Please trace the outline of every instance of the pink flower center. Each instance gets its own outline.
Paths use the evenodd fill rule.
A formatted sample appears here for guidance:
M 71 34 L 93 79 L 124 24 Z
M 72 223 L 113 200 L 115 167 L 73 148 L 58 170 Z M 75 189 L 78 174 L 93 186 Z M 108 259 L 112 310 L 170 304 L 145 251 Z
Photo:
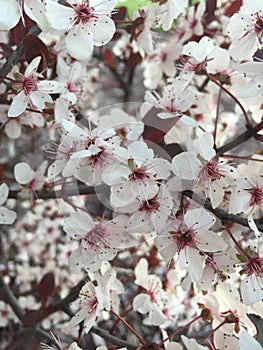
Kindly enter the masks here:
M 77 92 L 78 90 L 78 89 L 75 83 L 73 82 L 68 82 L 67 85 L 67 89 L 71 92 Z
M 258 37 L 259 37 L 260 39 L 263 34 L 263 17 L 261 13 L 257 13 L 256 16 L 256 21 L 254 29 Z
M 21 88 L 24 92 L 26 95 L 30 95 L 32 92 L 37 90 L 37 80 L 31 76 L 27 76 L 29 77 L 24 77 L 22 82 L 21 83 Z
M 80 3 L 82 4 L 77 5 L 75 9 L 75 15 L 76 23 L 81 23 L 85 24 L 89 22 L 90 22 L 91 18 L 95 17 L 94 16 L 93 11 L 94 13 L 94 8 L 90 7 L 89 4 L 84 3 Z
M 139 211 L 142 211 L 150 213 L 154 212 L 158 210 L 160 206 L 160 204 L 158 200 L 157 196 L 149 200 L 145 201 L 139 209 Z
M 136 167 L 129 176 L 129 180 L 134 181 L 140 181 L 144 180 L 147 176 L 145 170 L 142 168 L 140 168 Z
M 246 265 L 248 272 L 249 275 L 254 274 L 258 275 L 259 276 L 263 276 L 263 260 L 261 257 L 257 256 L 254 256 L 250 258 L 246 264 Z
M 168 102 L 169 103 L 165 103 L 163 107 L 168 111 L 172 113 L 176 113 L 179 112 L 178 107 L 175 102 L 175 98 L 171 98 Z
M 225 176 L 221 173 L 220 172 L 218 164 L 218 162 L 216 162 L 208 161 L 203 167 L 201 171 L 201 175 L 203 179 L 203 181 L 215 181 Z
M 169 233 L 174 235 L 174 239 L 178 247 L 178 251 L 180 251 L 184 249 L 185 247 L 189 246 L 193 246 L 195 242 L 195 235 L 192 229 L 181 230 L 180 228 L 176 231 L 170 231 Z
M 108 249 L 110 248 L 109 244 L 105 238 L 106 234 L 106 230 L 104 226 L 99 223 L 91 230 L 85 235 L 84 240 L 87 246 L 90 250 L 99 250 L 104 248 Z
M 247 191 L 251 194 L 250 203 L 251 206 L 257 205 L 260 205 L 263 201 L 263 188 L 258 188 L 260 187 L 256 186 L 251 189 Z

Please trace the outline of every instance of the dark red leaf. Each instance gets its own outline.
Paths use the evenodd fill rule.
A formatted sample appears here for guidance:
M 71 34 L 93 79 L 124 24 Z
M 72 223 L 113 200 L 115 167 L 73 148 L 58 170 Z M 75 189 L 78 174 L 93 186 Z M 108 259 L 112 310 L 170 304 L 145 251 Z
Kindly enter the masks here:
M 6 57 L 8 57 L 11 53 L 12 55 L 13 50 L 6 44 L 4 43 L 0 43 L 1 51 L 1 56 Z
M 40 56 L 42 57 L 41 63 L 40 63 L 38 71 L 41 72 L 47 68 L 48 63 L 48 59 L 49 53 L 47 48 L 45 44 L 36 36 L 32 35 L 28 35 L 24 40 L 24 42 L 23 49 L 26 60 L 30 63 L 35 57 Z
M 31 310 L 29 311 L 28 311 L 22 316 L 21 321 L 25 326 L 29 326 L 37 323 L 43 319 L 47 313 L 47 311 L 45 310 Z
M 157 144 L 161 142 L 163 138 L 167 133 L 176 123 L 179 119 L 178 117 L 173 118 L 165 120 L 160 119 L 157 115 L 157 113 L 161 111 L 156 109 L 157 108 L 152 108 L 145 116 L 143 119 L 145 126 L 143 134 L 144 139 L 152 142 Z
M 207 25 L 216 19 L 215 12 L 217 5 L 217 0 L 206 0 L 206 10 L 204 16 L 206 23 Z
M 142 61 L 142 57 L 139 53 L 135 53 L 131 52 L 131 53 L 128 59 L 127 58 L 126 64 L 127 68 L 132 69 L 133 69 Z
M 45 274 L 39 283 L 37 287 L 37 289 L 39 296 L 41 300 L 45 300 L 54 292 L 55 288 L 55 280 L 54 275 L 51 271 L 50 273 Z
M 116 9 L 118 12 L 113 14 L 111 17 L 114 21 L 121 21 L 125 19 L 127 12 L 127 11 L 126 7 L 118 7 L 120 8 Z
M 32 20 L 24 13 L 25 25 L 23 24 L 22 19 L 20 19 L 17 25 L 10 31 L 12 39 L 14 43 L 14 44 L 18 45 L 23 41 L 31 27 L 33 26 L 35 22 Z
M 109 67 L 113 67 L 115 62 L 115 57 L 112 51 L 108 48 L 107 48 L 103 50 L 102 55 L 104 60 Z
M 224 12 L 225 15 L 229 17 L 233 16 L 234 13 L 238 12 L 240 8 L 242 5 L 242 0 L 236 0 L 233 2 L 228 6 L 226 8 Z

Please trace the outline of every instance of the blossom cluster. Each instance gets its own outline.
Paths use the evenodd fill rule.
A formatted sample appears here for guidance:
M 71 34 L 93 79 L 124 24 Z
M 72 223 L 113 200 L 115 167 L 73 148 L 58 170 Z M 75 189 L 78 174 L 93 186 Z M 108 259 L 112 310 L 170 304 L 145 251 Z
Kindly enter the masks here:
M 263 319 L 263 237 L 262 78 L 263 0 L 199 1 L 174 0 L 133 2 L 112 0 L 8 0 L 0 0 L 1 66 L 0 70 L 1 110 L 0 223 L 4 233 L 0 241 L 0 332 L 6 329 L 15 332 L 19 323 L 29 348 L 83 350 L 93 342 L 93 349 L 106 350 L 111 344 L 120 349 L 133 348 L 144 349 L 148 348 L 175 350 L 233 349 L 262 348 L 257 339 L 257 323 Z M 30 327 L 37 333 L 36 341 L 27 331 Z M 102 338 L 87 338 L 95 332 Z

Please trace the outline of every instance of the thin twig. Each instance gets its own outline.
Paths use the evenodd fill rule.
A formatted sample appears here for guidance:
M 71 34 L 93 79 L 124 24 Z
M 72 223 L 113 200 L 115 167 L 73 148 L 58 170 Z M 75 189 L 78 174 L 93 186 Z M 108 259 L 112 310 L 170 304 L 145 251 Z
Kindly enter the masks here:
M 94 326 L 93 328 L 92 326 L 91 332 L 96 334 L 100 336 L 106 340 L 113 344 L 117 344 L 118 346 L 125 347 L 129 349 L 135 349 L 139 346 L 138 345 L 132 344 L 115 336 L 112 335 L 108 332 L 98 327 Z

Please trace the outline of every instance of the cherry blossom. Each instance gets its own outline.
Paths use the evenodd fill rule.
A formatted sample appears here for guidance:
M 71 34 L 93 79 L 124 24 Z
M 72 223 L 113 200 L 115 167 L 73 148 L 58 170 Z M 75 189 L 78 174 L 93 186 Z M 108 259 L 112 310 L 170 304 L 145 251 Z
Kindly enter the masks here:
M 193 282 L 200 280 L 205 264 L 205 253 L 221 251 L 227 248 L 226 244 L 220 236 L 209 229 L 215 221 L 214 217 L 207 212 L 202 208 L 198 208 L 196 209 L 190 210 L 185 214 L 183 218 L 174 218 L 165 228 L 161 234 L 156 237 L 155 242 L 160 253 L 166 262 L 168 262 L 178 254 L 178 261 L 181 268 L 187 270 Z
M 102 179 L 106 184 L 111 185 L 111 195 L 110 199 L 113 206 L 119 207 L 130 204 L 138 199 L 141 200 L 147 200 L 155 197 L 159 189 L 158 184 L 162 179 L 166 179 L 170 173 L 170 165 L 166 160 L 158 158 L 154 158 L 153 150 L 148 148 L 145 142 L 141 141 L 136 141 L 127 146 L 126 163 L 107 166 L 102 175 Z
M 46 170 L 47 166 L 47 162 L 45 160 L 37 169 L 35 172 L 26 162 L 21 162 L 16 164 L 14 168 L 14 173 L 16 180 L 20 185 L 24 186 L 24 188 L 21 192 L 21 195 L 24 196 L 28 194 L 33 198 L 35 194 L 36 191 L 41 189 L 43 186 L 46 180 L 44 174 Z
M 97 270 L 100 268 L 103 261 L 112 260 L 116 255 L 122 238 L 121 233 L 123 234 L 125 220 L 121 217 L 108 221 L 100 220 L 102 221 L 93 221 L 89 214 L 84 212 L 79 211 L 71 214 L 71 216 L 64 221 L 64 231 L 71 235 L 73 239 L 80 241 L 80 247 L 73 251 L 70 257 L 69 264 L 72 271 L 79 274 L 82 268 L 92 272 Z
M 181 121 L 190 126 L 196 126 L 196 122 L 183 113 L 189 109 L 198 98 L 198 95 L 187 89 L 188 82 L 186 84 L 179 78 L 167 84 L 162 88 L 163 94 L 161 97 L 156 92 L 152 93 L 147 91 L 145 95 L 145 99 L 146 103 L 142 107 L 142 113 L 146 114 L 149 109 L 153 106 L 161 109 L 165 111 L 157 114 L 162 119 L 167 119 L 176 117 L 180 117 Z
M 160 278 L 154 275 L 148 275 L 147 273 L 148 265 L 145 259 L 141 259 L 137 265 L 135 271 L 136 279 L 135 283 L 141 286 L 146 290 L 146 294 L 140 294 L 135 297 L 133 302 L 133 306 L 134 310 L 139 312 L 143 314 L 148 314 L 150 324 L 159 325 L 165 322 L 166 318 L 162 311 L 165 305 L 166 298 L 165 293 L 162 288 L 162 284 Z
M 262 43 L 263 25 L 263 14 L 262 16 L 263 8 L 261 0 L 256 0 L 252 2 L 247 0 L 243 2 L 243 6 L 241 7 L 239 12 L 234 14 L 230 19 L 229 24 L 227 28 L 227 33 L 230 37 L 232 41 L 229 52 L 234 59 L 238 61 L 246 60 L 250 60 L 257 49 L 261 47 Z
M 94 45 L 96 46 L 100 46 L 105 44 L 112 39 L 113 35 L 115 32 L 115 25 L 110 16 L 110 14 L 118 2 L 117 0 L 103 0 L 105 1 L 92 0 L 88 2 L 79 0 L 67 2 L 68 6 L 62 5 L 54 0 L 48 0 L 46 6 L 47 16 L 53 28 L 60 31 L 67 31 L 66 46 L 68 53 L 73 57 L 79 60 L 83 60 L 89 58 L 92 53 Z M 57 15 L 59 12 L 59 19 Z
M 8 112 L 8 117 L 16 117 L 20 115 L 25 111 L 28 106 L 33 109 L 37 109 L 38 111 L 42 111 L 45 106 L 46 102 L 52 103 L 52 99 L 50 94 L 54 94 L 62 92 L 63 85 L 59 82 L 43 80 L 42 81 L 38 81 L 41 76 L 37 71 L 39 65 L 42 57 L 35 57 L 31 62 L 26 69 L 24 75 L 17 73 L 17 81 L 14 85 L 14 89 L 18 91 L 18 94 L 14 97 Z
M 174 157 L 172 163 L 174 167 L 174 173 L 182 179 L 191 180 L 195 180 L 195 186 L 201 186 L 204 190 L 206 196 L 210 198 L 212 206 L 215 207 L 219 206 L 223 199 L 225 190 L 234 180 L 234 174 L 236 174 L 235 168 L 227 164 L 223 161 L 217 160 L 215 157 L 216 153 L 213 147 L 213 138 L 210 133 L 206 132 L 199 138 L 197 155 L 193 151 L 184 152 Z
M 9 224 L 7 225 L 13 224 L 17 216 L 15 212 L 3 206 L 3 205 L 6 201 L 8 197 L 9 189 L 5 182 L 0 185 L 0 224 Z

